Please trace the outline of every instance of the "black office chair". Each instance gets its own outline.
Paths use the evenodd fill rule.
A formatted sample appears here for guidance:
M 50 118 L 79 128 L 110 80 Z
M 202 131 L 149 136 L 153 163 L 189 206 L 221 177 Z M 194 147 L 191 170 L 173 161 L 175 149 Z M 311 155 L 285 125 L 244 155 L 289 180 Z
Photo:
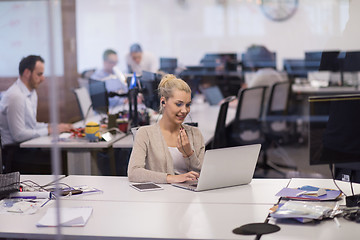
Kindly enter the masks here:
M 276 140 L 279 143 L 287 142 L 290 131 L 288 124 L 289 123 L 288 112 L 288 106 L 290 91 L 290 84 L 287 80 L 286 82 L 279 82 L 272 85 L 270 93 L 269 102 L 267 106 L 266 113 L 264 117 L 265 127 L 265 131 L 268 136 L 272 139 Z
M 238 103 L 234 123 L 232 124 L 231 131 L 229 135 L 230 139 L 230 146 L 238 146 L 258 143 L 263 145 L 265 142 L 265 138 L 263 132 L 262 133 L 261 118 L 263 108 L 265 92 L 267 88 L 266 86 L 261 86 L 259 87 L 250 88 L 244 89 L 240 89 L 238 95 Z
M 236 97 L 234 96 L 228 96 L 221 105 L 220 108 L 217 121 L 214 138 L 211 145 L 211 149 L 223 148 L 228 146 L 227 143 L 226 124 L 226 120 L 229 103 L 230 102 L 236 99 Z
M 0 167 L 1 165 L 0 173 L 9 173 L 13 171 L 13 169 L 12 164 L 15 158 L 15 152 L 17 151 L 17 147 L 15 146 L 10 146 L 4 147 L 2 144 L 1 135 L 0 137 L 0 145 L 1 149 L 0 160 Z
M 1 140 L 1 132 L 0 135 L 0 174 L 2 174 L 4 170 L 5 167 L 3 161 L 3 152 Z
M 269 101 L 264 118 L 264 131 L 267 143 L 267 150 L 273 147 L 281 149 L 280 145 L 289 141 L 291 133 L 291 126 L 294 124 L 295 120 L 292 120 L 288 113 L 288 105 L 290 93 L 290 82 L 286 81 L 287 82 L 279 82 L 272 85 L 270 94 Z M 265 154 L 263 165 L 264 168 L 274 169 L 283 174 L 287 174 L 282 170 L 288 169 L 293 170 L 297 170 L 297 168 L 289 163 L 285 164 L 276 164 L 267 160 L 267 154 Z M 284 160 L 287 161 L 289 160 L 289 156 L 283 156 Z M 283 155 L 286 155 L 286 152 L 283 152 Z

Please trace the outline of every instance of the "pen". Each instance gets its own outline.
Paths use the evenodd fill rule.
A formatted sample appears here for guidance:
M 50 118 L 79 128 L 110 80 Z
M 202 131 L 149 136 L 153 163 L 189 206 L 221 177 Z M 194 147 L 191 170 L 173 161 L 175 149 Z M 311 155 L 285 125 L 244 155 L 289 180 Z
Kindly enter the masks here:
M 43 203 L 40 207 L 42 207 L 52 199 L 50 197 L 48 200 Z

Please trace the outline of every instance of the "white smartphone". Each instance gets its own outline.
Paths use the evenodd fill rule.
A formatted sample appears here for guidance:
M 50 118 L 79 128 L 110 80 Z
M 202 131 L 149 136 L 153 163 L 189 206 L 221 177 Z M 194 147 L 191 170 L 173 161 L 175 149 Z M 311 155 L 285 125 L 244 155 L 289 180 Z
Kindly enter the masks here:
M 162 190 L 164 189 L 160 186 L 154 183 L 150 182 L 146 183 L 131 183 L 130 186 L 137 190 L 142 192 L 145 191 L 149 191 Z

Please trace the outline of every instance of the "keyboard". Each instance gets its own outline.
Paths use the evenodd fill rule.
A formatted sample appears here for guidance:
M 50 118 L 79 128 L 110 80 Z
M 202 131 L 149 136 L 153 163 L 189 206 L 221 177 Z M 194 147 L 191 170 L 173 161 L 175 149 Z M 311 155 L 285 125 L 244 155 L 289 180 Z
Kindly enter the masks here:
M 6 197 L 11 193 L 19 191 L 20 185 L 20 173 L 18 172 L 10 172 L 12 173 L 0 174 L 0 199 L 2 199 Z

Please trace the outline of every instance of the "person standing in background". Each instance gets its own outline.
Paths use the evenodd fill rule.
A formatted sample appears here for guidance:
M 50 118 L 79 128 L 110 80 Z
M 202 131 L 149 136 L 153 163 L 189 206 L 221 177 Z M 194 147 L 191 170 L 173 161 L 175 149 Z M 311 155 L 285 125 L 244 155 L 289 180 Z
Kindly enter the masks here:
M 142 72 L 142 71 L 157 72 L 158 68 L 157 62 L 156 62 L 155 58 L 151 54 L 147 52 L 143 52 L 141 46 L 137 43 L 130 45 L 130 51 L 127 55 L 126 57 L 126 61 L 128 68 L 129 73 L 135 73 L 141 76 Z

